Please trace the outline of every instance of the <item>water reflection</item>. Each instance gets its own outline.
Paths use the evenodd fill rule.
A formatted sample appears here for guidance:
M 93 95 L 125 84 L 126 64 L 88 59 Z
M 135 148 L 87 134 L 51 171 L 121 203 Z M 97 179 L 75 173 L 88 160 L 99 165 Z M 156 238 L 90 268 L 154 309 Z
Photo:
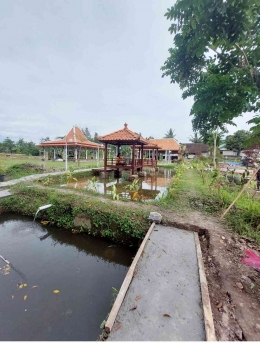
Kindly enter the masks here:
M 139 179 L 138 183 L 139 189 L 137 190 L 132 190 L 132 192 L 127 188 L 132 182 L 128 180 L 130 173 L 129 171 L 122 171 L 122 177 L 116 179 L 113 172 L 109 172 L 109 177 L 106 179 L 101 179 L 100 177 L 96 177 L 96 181 L 92 185 L 91 181 L 93 178 L 92 176 L 86 177 L 80 179 L 76 182 L 71 183 L 67 186 L 75 188 L 82 189 L 96 188 L 95 189 L 98 193 L 107 195 L 111 195 L 113 190 L 113 185 L 115 185 L 117 192 L 121 198 L 131 199 L 133 195 L 133 192 L 137 192 L 139 196 L 144 200 L 158 200 L 163 194 L 167 192 L 167 187 L 173 176 L 173 171 L 170 169 L 162 169 L 157 172 L 153 173 L 147 173 L 147 176 Z
M 31 218 L 22 217 L 11 214 L 0 216 L 0 254 L 10 261 L 14 267 L 25 275 L 27 286 L 20 289 L 18 285 L 26 283 L 12 267 L 8 274 L 2 273 L 5 266 L 4 261 L 0 260 L 0 285 L 1 289 L 0 306 L 0 336 L 2 340 L 96 340 L 100 331 L 100 324 L 110 310 L 112 287 L 119 289 L 134 255 L 135 251 L 123 246 L 118 246 L 105 240 L 84 235 L 75 235 L 54 227 L 43 227 L 38 223 L 33 224 Z M 57 288 L 61 292 L 57 294 L 52 293 Z

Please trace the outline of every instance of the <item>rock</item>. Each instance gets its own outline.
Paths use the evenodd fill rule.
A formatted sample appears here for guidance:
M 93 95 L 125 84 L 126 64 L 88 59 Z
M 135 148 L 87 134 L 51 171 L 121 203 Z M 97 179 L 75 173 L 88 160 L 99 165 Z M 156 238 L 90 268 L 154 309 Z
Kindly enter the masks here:
M 77 227 L 82 227 L 86 229 L 91 229 L 92 225 L 91 224 L 91 220 L 87 217 L 86 216 L 84 213 L 79 213 L 75 216 L 74 221 L 74 226 Z
M 148 218 L 150 220 L 155 222 L 156 223 L 160 223 L 162 219 L 162 215 L 160 213 L 154 212 L 150 212 L 150 214 Z
M 244 288 L 242 283 L 241 282 L 237 282 L 236 285 L 241 291 L 243 288 Z
M 255 326 L 255 330 L 260 333 L 260 324 L 256 324 Z

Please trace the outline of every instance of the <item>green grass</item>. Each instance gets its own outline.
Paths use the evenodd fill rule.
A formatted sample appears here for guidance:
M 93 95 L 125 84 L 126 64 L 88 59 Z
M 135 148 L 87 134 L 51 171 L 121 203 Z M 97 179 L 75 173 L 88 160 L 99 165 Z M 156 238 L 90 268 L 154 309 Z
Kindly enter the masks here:
M 23 156 L 23 157 L 19 158 L 15 158 L 5 157 L 0 158 L 0 166 L 4 169 L 6 176 L 6 180 L 16 179 L 25 176 L 34 174 L 41 173 L 56 171 L 65 171 L 65 162 L 47 161 L 42 161 L 40 157 L 31 157 L 33 156 L 27 158 Z M 87 161 L 83 161 L 77 162 L 68 161 L 68 167 L 75 170 L 80 169 L 85 169 L 99 167 L 103 167 L 103 161 L 98 162 L 91 160 Z

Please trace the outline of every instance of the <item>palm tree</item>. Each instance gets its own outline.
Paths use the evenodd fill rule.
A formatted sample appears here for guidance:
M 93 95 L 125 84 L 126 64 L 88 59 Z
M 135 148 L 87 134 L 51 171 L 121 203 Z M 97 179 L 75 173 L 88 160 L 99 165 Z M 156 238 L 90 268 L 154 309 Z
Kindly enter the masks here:
M 194 132 L 194 137 L 190 136 L 189 139 L 190 142 L 195 143 L 203 143 L 203 137 L 198 135 L 198 133 L 196 132 Z

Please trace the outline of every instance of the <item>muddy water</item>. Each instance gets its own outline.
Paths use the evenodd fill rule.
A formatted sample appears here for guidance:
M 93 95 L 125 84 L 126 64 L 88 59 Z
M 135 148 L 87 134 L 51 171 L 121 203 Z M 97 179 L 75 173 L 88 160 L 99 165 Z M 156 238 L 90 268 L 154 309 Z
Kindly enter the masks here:
M 110 310 L 112 297 L 112 287 L 119 289 L 130 265 L 135 252 L 127 247 L 117 246 L 108 241 L 83 235 L 75 235 L 54 227 L 45 228 L 38 223 L 32 223 L 31 218 L 24 217 L 8 214 L 10 215 L 0 215 L 0 254 L 12 264 L 11 269 L 6 268 L 6 263 L 0 258 L 0 340 L 96 340 L 101 331 L 100 325 Z M 53 290 L 60 290 L 56 295 Z
M 139 179 L 135 189 L 128 189 L 132 182 L 128 180 L 130 173 L 129 171 L 122 171 L 122 177 L 118 178 L 114 178 L 114 173 L 113 171 L 109 173 L 109 177 L 106 179 L 102 179 L 96 176 L 97 177 L 90 176 L 78 179 L 78 181 L 74 181 L 68 184 L 68 187 L 78 189 L 87 189 L 94 190 L 101 194 L 112 195 L 113 186 L 116 186 L 116 192 L 119 196 L 121 198 L 131 199 L 135 191 L 141 199 L 147 201 L 154 200 L 158 200 L 161 196 L 167 192 L 167 187 L 173 176 L 173 170 L 164 168 L 155 173 L 148 173 L 146 177 Z

